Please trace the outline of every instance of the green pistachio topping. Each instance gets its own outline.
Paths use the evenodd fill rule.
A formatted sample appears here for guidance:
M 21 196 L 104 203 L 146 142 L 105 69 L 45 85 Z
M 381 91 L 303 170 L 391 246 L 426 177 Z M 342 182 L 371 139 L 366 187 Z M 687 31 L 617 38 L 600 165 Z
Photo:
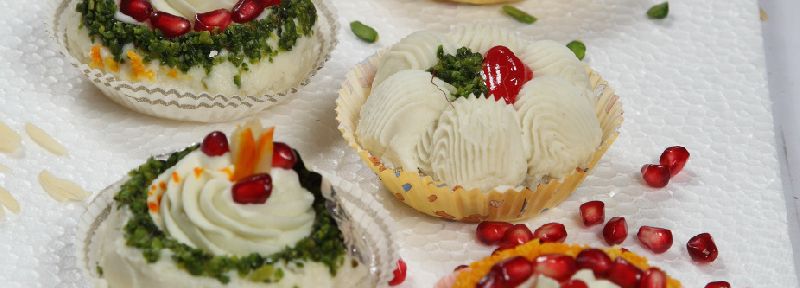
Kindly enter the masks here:
M 584 43 L 579 40 L 574 40 L 572 41 L 566 45 L 576 56 L 579 60 L 583 60 L 585 56 L 586 51 L 586 47 Z
M 439 62 L 428 70 L 431 74 L 456 87 L 456 91 L 452 96 L 459 97 L 466 97 L 473 93 L 475 96 L 488 95 L 488 90 L 481 75 L 482 71 L 483 56 L 480 53 L 471 51 L 468 47 L 459 48 L 455 55 L 446 55 L 441 44 L 438 48 L 437 55 Z
M 535 23 L 538 19 L 524 11 L 521 10 L 513 6 L 508 5 L 504 5 L 502 8 L 503 12 L 509 16 L 522 23 L 531 24 Z
M 653 19 L 664 19 L 668 16 L 669 10 L 669 2 L 665 2 L 654 6 L 648 9 L 647 13 L 646 13 L 648 18 Z
M 350 23 L 351 31 L 360 39 L 368 43 L 372 43 L 376 42 L 379 36 L 376 30 L 369 26 L 358 21 L 354 21 Z

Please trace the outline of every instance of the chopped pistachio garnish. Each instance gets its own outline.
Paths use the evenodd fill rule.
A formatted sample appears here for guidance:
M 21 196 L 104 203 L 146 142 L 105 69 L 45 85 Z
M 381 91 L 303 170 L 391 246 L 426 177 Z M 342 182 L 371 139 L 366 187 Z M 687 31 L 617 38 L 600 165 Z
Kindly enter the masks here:
M 535 23 L 538 19 L 528 13 L 517 8 L 513 6 L 507 5 L 503 5 L 502 9 L 507 15 L 522 23 L 531 24 Z
M 664 19 L 668 16 L 669 10 L 669 2 L 666 2 L 650 7 L 647 12 L 647 17 L 651 19 Z
M 579 40 L 574 40 L 572 41 L 566 45 L 576 56 L 579 60 L 583 60 L 585 56 L 586 48 L 585 44 Z
M 368 43 L 372 43 L 376 42 L 379 36 L 376 30 L 369 26 L 358 21 L 354 21 L 350 23 L 351 31 L 360 39 Z
M 446 55 L 441 44 L 438 48 L 437 55 L 439 62 L 428 70 L 434 76 L 439 78 L 445 82 L 455 86 L 456 91 L 452 96 L 459 97 L 466 97 L 472 94 L 476 96 L 485 95 L 489 96 L 488 90 L 481 75 L 482 71 L 483 57 L 480 53 L 471 51 L 468 47 L 459 48 L 454 55 Z

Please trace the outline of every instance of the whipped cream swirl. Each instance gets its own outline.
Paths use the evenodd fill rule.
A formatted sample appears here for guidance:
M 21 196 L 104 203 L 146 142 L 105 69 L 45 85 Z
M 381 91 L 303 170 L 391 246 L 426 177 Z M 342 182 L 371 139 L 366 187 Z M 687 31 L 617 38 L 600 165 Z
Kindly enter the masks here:
M 187 19 L 194 19 L 196 14 L 207 12 L 219 9 L 226 9 L 231 10 L 237 1 L 235 0 L 150 0 L 154 10 L 166 12 L 174 15 L 183 17 Z

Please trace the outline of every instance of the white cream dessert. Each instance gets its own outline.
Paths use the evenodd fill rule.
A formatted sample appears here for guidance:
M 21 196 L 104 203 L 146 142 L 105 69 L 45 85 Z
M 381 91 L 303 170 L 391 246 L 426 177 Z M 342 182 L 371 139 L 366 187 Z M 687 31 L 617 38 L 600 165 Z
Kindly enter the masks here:
M 475 26 L 457 26 L 447 34 L 428 31 L 415 32 L 400 41 L 385 53 L 377 69 L 371 93 L 362 107 L 356 131 L 357 140 L 372 156 L 377 157 L 389 168 L 418 171 L 450 186 L 461 186 L 467 189 L 479 189 L 486 192 L 506 187 L 535 186 L 585 168 L 600 145 L 602 133 L 594 108 L 596 100 L 590 88 L 588 74 L 584 64 L 565 46 L 552 41 L 529 42 L 506 30 L 493 26 Z

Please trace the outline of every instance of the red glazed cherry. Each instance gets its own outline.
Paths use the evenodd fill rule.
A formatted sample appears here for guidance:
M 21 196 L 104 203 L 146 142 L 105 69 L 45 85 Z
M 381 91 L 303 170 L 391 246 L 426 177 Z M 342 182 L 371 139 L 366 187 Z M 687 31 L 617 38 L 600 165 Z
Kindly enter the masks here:
M 240 0 L 233 8 L 232 20 L 237 23 L 245 23 L 250 21 L 258 17 L 262 13 L 265 8 L 258 0 Z
M 569 256 L 563 255 L 545 255 L 537 257 L 534 261 L 534 270 L 537 274 L 541 274 L 551 278 L 560 282 L 568 280 L 577 272 L 577 265 L 575 259 Z
M 509 104 L 515 103 L 518 94 L 524 84 L 533 78 L 533 72 L 524 65 L 524 64 L 511 50 L 504 46 L 495 46 L 487 51 L 482 66 L 482 77 L 488 89 L 490 94 L 495 96 L 495 100 L 498 101 L 502 98 Z
M 641 170 L 642 177 L 647 185 L 655 188 L 659 188 L 663 187 L 667 185 L 669 181 L 671 176 L 669 168 L 666 166 L 661 165 L 647 164 L 642 167 Z
M 526 225 L 522 224 L 516 224 L 511 227 L 504 235 L 499 244 L 501 249 L 508 249 L 513 248 L 519 245 L 529 242 L 534 239 L 533 233 L 528 229 Z
M 237 182 L 233 185 L 232 192 L 234 202 L 238 204 L 264 204 L 271 194 L 273 188 L 271 175 L 262 173 L 260 174 L 255 174 L 242 179 Z
M 154 12 L 150 19 L 153 26 L 160 31 L 161 31 L 164 36 L 168 38 L 173 38 L 181 36 L 185 34 L 190 31 L 191 25 L 190 21 L 184 18 L 177 16 L 164 12 Z
M 501 240 L 509 229 L 514 225 L 509 223 L 504 222 L 484 221 L 479 224 L 476 229 L 476 235 L 479 241 L 487 245 L 491 245 L 495 244 Z
M 281 142 L 274 142 L 273 147 L 273 151 L 272 166 L 287 169 L 292 169 L 298 161 L 297 156 L 292 148 L 286 144 Z
M 601 278 L 605 278 L 613 263 L 609 256 L 601 250 L 597 249 L 585 249 L 578 254 L 576 258 L 576 262 L 579 269 L 591 269 L 596 277 Z
M 657 254 L 663 253 L 672 247 L 673 241 L 672 231 L 666 229 L 648 226 L 641 226 L 637 234 L 638 239 L 644 247 L 652 251 Z
M 603 229 L 602 233 L 604 240 L 610 245 L 622 244 L 628 235 L 627 229 L 627 225 L 626 221 L 624 217 L 613 217 L 606 224 Z
M 281 4 L 281 0 L 258 0 L 259 4 L 263 7 L 267 8 L 272 6 L 276 6 Z
M 718 251 L 715 243 L 712 237 L 709 233 L 703 233 L 693 237 L 688 241 L 687 245 L 687 249 L 693 261 L 706 263 L 708 262 L 712 262 L 716 259 L 718 255 Z
M 139 22 L 143 22 L 147 20 L 150 16 L 152 12 L 152 7 L 149 1 L 145 0 L 121 0 L 119 4 L 120 12 L 131 17 Z
M 518 256 L 496 264 L 491 270 L 495 270 L 502 280 L 504 287 L 515 287 L 528 280 L 533 273 L 533 264 L 524 257 L 522 256 Z
M 223 132 L 218 131 L 214 131 L 206 136 L 203 140 L 201 147 L 201 151 L 205 154 L 213 157 L 222 155 L 229 152 L 229 147 L 228 140 L 226 136 Z
M 660 164 L 669 168 L 672 177 L 677 175 L 683 168 L 687 161 L 690 156 L 690 154 L 686 148 L 679 146 L 672 146 L 674 147 L 669 147 L 661 154 L 660 159 Z
M 642 276 L 640 284 L 637 288 L 667 288 L 667 277 L 665 273 L 661 270 L 657 268 L 650 268 L 646 270 Z
M 216 31 L 220 32 L 225 30 L 232 22 L 232 13 L 225 9 L 220 9 L 212 11 L 203 13 L 196 14 L 196 20 L 194 26 L 194 31 Z
M 567 236 L 567 232 L 564 225 L 559 223 L 549 223 L 543 225 L 534 231 L 533 234 L 534 238 L 538 238 L 541 243 L 563 243 Z
M 608 280 L 620 286 L 620 288 L 637 288 L 640 281 L 642 275 L 642 271 L 638 268 L 629 263 L 620 257 L 618 257 L 614 263 L 609 271 Z
M 715 282 L 711 282 L 706 285 L 705 288 L 731 288 L 730 284 L 728 282 L 724 281 L 713 281 Z
M 405 281 L 406 277 L 406 271 L 407 267 L 405 262 L 401 259 L 397 261 L 397 266 L 393 271 L 393 273 L 394 277 L 387 283 L 391 286 L 395 286 L 400 284 Z
M 584 282 L 580 280 L 569 280 L 571 281 L 563 282 L 560 286 L 560 288 L 589 288 L 589 286 Z
M 604 221 L 604 202 L 600 201 L 591 201 L 585 203 L 580 206 L 580 214 L 582 219 L 585 226 L 590 226 L 598 224 L 602 224 Z

